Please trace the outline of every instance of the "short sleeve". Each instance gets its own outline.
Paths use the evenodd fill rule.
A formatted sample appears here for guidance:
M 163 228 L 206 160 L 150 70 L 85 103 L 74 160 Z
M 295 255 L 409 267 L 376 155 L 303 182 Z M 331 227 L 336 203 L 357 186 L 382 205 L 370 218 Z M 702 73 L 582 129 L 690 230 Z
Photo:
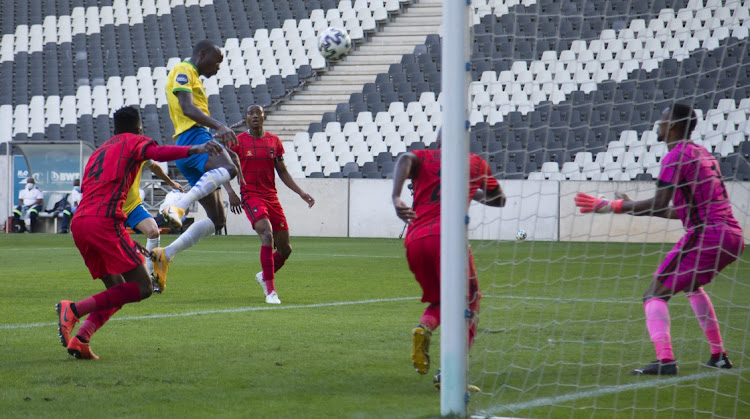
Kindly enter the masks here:
M 680 153 L 675 148 L 664 156 L 661 161 L 661 167 L 660 172 L 658 178 L 659 181 L 673 185 L 677 183 L 677 179 L 676 179 Z
M 185 91 L 192 92 L 192 86 L 195 81 L 192 75 L 187 70 L 183 68 L 179 68 L 175 75 L 173 87 L 171 92 L 180 91 Z
M 489 166 L 484 159 L 478 156 L 472 156 L 472 171 L 470 180 L 473 185 L 484 190 L 492 190 L 499 186 L 497 180 L 495 179 Z
M 43 199 L 44 197 L 43 193 L 40 189 L 36 188 L 35 189 L 35 195 L 36 199 Z
M 139 157 L 142 161 L 148 160 L 146 157 L 146 149 L 151 145 L 156 142 L 148 137 L 142 136 L 136 136 L 137 140 L 134 140 L 134 155 Z

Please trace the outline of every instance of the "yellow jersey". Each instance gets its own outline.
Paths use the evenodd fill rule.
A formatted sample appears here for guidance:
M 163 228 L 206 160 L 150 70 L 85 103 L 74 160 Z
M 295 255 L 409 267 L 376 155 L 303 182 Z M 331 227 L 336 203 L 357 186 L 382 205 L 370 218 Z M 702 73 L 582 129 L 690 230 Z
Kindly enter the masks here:
M 150 161 L 145 161 L 141 163 L 141 166 L 127 194 L 126 199 L 123 205 L 122 212 L 127 216 L 139 205 L 143 202 L 140 195 L 140 185 L 143 168 L 145 164 Z
M 169 73 L 167 77 L 165 89 L 168 101 L 168 106 L 170 117 L 173 123 L 175 131 L 174 138 L 178 138 L 178 135 L 198 124 L 195 121 L 184 115 L 175 92 L 180 91 L 192 92 L 194 105 L 209 116 L 208 99 L 205 88 L 199 77 L 198 71 L 194 64 L 187 60 L 185 60 L 176 65 Z

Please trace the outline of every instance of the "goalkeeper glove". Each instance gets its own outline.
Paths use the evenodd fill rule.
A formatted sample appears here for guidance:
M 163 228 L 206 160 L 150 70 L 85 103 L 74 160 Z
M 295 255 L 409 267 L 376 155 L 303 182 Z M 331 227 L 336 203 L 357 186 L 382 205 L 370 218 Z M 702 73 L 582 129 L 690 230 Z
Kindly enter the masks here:
M 622 213 L 623 200 L 621 199 L 611 201 L 601 198 L 599 198 L 580 192 L 574 198 L 576 206 L 580 208 L 580 213 L 587 213 L 591 212 L 602 213 L 608 213 L 612 212 L 617 213 Z

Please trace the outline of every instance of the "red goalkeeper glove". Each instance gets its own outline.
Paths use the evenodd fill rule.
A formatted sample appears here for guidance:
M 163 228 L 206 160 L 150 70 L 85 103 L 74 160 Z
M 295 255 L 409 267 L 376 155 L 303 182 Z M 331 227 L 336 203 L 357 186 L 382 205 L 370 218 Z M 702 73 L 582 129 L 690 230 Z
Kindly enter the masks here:
M 622 213 L 623 200 L 621 199 L 611 201 L 601 198 L 599 198 L 580 192 L 574 198 L 576 206 L 580 208 L 580 213 L 587 213 L 591 212 L 602 213 L 608 213 L 612 212 L 617 213 Z

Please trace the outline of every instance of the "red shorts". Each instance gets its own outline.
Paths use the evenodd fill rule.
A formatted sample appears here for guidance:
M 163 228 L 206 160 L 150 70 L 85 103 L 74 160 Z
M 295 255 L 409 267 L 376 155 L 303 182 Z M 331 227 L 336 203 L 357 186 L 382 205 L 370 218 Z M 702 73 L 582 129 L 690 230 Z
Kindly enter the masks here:
M 678 241 L 654 274 L 654 277 L 666 287 L 676 293 L 685 290 L 691 291 L 694 284 L 707 285 L 725 267 L 739 258 L 745 248 L 743 236 L 729 229 L 718 227 L 708 229 L 704 232 L 693 231 L 689 232 Z
M 89 217 L 73 218 L 71 226 L 71 231 L 75 244 L 79 250 L 93 278 L 102 278 L 109 274 L 121 274 L 127 272 L 144 263 L 144 258 L 136 245 L 126 231 L 122 221 L 109 218 Z
M 258 220 L 266 218 L 271 222 L 273 231 L 289 230 L 289 228 L 282 208 L 280 202 L 276 199 L 270 200 L 255 196 L 251 197 L 243 198 L 243 207 L 247 216 L 253 227 Z
M 422 302 L 433 303 L 440 303 L 440 236 L 436 235 L 429 235 L 410 241 L 406 246 L 406 256 L 410 269 L 423 290 Z M 479 300 L 481 296 L 475 271 L 473 256 L 469 249 L 468 267 L 469 269 L 468 276 L 469 294 L 469 308 L 473 311 L 479 311 Z

